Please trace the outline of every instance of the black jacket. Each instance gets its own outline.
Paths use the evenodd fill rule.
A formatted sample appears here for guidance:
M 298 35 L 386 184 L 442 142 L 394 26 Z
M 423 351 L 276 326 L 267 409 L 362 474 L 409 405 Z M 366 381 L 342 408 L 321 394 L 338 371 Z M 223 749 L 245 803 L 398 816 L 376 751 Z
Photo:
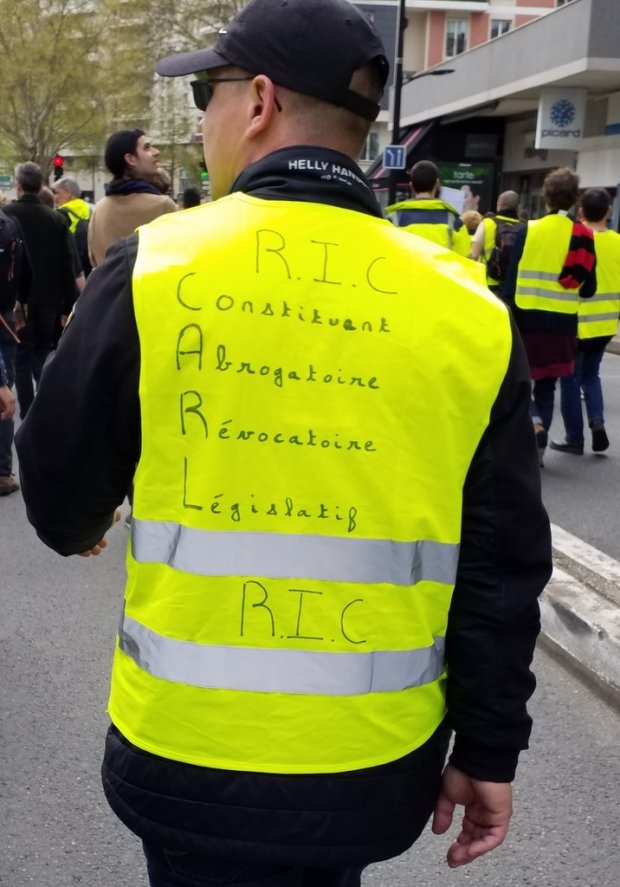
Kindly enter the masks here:
M 486 430 L 471 465 L 463 494 L 463 527 L 460 560 L 446 638 L 448 723 L 457 732 L 451 762 L 471 776 L 498 781 L 511 781 L 520 749 L 527 747 L 531 724 L 525 705 L 536 684 L 529 668 L 539 627 L 538 596 L 550 576 L 550 527 L 542 504 L 535 442 L 529 415 L 530 379 L 519 336 L 514 334 L 512 356 Z M 227 854 L 242 850 L 247 857 L 302 863 L 347 864 L 389 857 L 409 847 L 433 809 L 447 740 L 443 726 L 422 748 L 391 764 L 346 774 L 290 776 L 213 770 L 162 759 L 134 747 L 113 728 L 108 735 L 103 771 L 104 788 L 114 810 L 139 836 L 157 843 Z M 29 517 L 42 541 L 66 556 L 92 547 L 109 528 L 113 510 L 127 494 L 140 453 L 139 344 L 132 300 L 132 277 L 138 234 L 112 247 L 105 262 L 94 270 L 56 353 L 45 369 L 40 391 L 17 437 L 23 491 Z M 284 149 L 251 166 L 234 186 L 257 197 L 322 202 L 380 215 L 375 199 L 362 179 L 324 180 L 312 170 L 290 172 L 287 161 L 296 149 Z M 304 153 L 334 159 L 361 176 L 360 170 L 339 154 L 305 148 Z M 65 419 L 61 430 L 56 419 L 62 402 Z
M 21 226 L 32 275 L 32 280 L 27 301 L 60 314 L 68 314 L 75 300 L 76 290 L 70 235 L 65 219 L 56 212 L 43 204 L 35 194 L 26 194 L 4 208 L 5 212 L 18 220 Z

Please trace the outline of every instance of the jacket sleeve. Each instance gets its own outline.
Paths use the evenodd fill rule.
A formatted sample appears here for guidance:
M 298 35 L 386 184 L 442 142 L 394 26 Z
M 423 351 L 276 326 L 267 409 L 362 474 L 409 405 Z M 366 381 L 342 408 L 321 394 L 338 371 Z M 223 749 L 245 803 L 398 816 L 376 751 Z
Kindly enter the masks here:
M 520 749 L 526 748 L 532 724 L 525 705 L 536 685 L 530 666 L 540 625 L 538 598 L 551 575 L 551 545 L 549 521 L 541 500 L 540 477 L 533 428 L 529 414 L 530 378 L 520 338 L 512 319 L 513 343 L 508 369 L 490 416 L 490 420 L 468 472 L 463 497 L 462 539 L 457 579 L 450 611 L 446 640 L 448 719 L 456 734 L 451 763 L 472 777 L 500 782 L 513 780 Z
M 36 398 L 16 436 L 22 488 L 29 519 L 43 542 L 63 556 L 86 551 L 99 541 L 112 523 L 114 511 L 128 493 L 140 452 L 139 363 L 139 344 L 131 294 L 131 276 L 137 248 L 137 236 L 116 244 L 108 258 L 89 278 L 55 353 L 46 364 Z

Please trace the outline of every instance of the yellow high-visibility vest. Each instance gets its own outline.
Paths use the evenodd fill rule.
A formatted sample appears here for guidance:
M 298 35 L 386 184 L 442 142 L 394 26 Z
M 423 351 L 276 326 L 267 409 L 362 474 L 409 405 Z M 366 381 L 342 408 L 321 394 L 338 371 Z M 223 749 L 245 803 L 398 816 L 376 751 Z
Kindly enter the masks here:
M 76 228 L 80 221 L 89 221 L 91 214 L 91 209 L 88 203 L 84 200 L 80 198 L 75 198 L 69 201 L 58 208 L 66 214 L 69 220 L 69 229 L 72 234 L 75 234 Z
M 438 198 L 414 198 L 401 201 L 386 208 L 386 213 L 395 215 L 397 225 L 405 230 L 452 250 L 467 258 L 471 251 L 471 240 L 466 226 L 462 225 L 455 230 L 455 223 L 460 224 L 457 211 L 449 204 Z
M 597 262 L 596 266 L 597 288 L 596 294 L 591 298 L 580 300 L 578 306 L 578 338 L 583 339 L 598 337 L 615 336 L 618 330 L 620 311 L 620 234 L 611 230 L 594 232 L 595 248 Z
M 508 313 L 458 257 L 365 214 L 319 204 L 265 200 L 237 193 L 187 213 L 162 217 L 141 228 L 132 288 L 142 360 L 139 385 L 143 447 L 135 478 L 132 534 L 127 556 L 128 582 L 113 669 L 109 711 L 114 724 L 133 744 L 157 755 L 202 766 L 279 773 L 337 772 L 379 765 L 407 754 L 428 740 L 445 716 L 444 642 L 459 553 L 463 485 L 508 365 L 512 341 Z
M 574 223 L 564 214 L 551 214 L 529 223 L 523 253 L 518 267 L 515 300 L 517 307 L 524 310 L 539 310 L 564 314 L 576 314 L 579 300 L 579 289 L 565 289 L 558 280 L 568 253 Z

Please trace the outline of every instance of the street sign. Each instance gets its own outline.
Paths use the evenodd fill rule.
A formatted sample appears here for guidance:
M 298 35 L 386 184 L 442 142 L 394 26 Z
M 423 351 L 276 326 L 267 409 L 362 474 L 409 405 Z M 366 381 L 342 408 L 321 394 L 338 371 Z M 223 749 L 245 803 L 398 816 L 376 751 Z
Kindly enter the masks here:
M 383 155 L 383 165 L 385 169 L 406 169 L 406 150 L 404 145 L 389 145 L 385 147 Z

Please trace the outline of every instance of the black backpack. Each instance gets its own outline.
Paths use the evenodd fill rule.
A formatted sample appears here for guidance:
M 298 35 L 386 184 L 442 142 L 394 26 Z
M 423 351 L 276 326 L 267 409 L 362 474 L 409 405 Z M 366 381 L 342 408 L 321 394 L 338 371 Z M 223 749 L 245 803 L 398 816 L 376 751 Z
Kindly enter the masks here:
M 487 267 L 488 275 L 495 280 L 503 282 L 506 278 L 512 250 L 517 234 L 526 227 L 525 223 L 515 220 L 496 217 L 495 221 L 496 225 L 495 244 L 487 260 Z
M 13 309 L 18 295 L 18 285 L 22 271 L 24 255 L 23 235 L 18 221 L 10 216 L 0 209 L 0 310 L 5 311 Z

